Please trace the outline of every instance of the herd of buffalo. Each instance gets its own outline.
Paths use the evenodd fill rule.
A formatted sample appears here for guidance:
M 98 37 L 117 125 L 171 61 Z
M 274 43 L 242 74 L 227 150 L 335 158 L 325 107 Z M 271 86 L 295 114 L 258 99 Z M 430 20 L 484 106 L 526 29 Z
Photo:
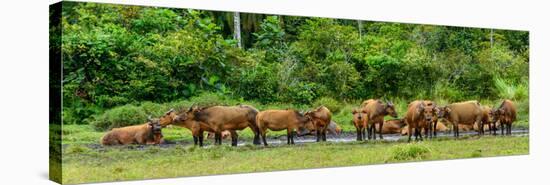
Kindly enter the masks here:
M 101 138 L 101 144 L 106 145 L 147 144 L 158 144 L 163 143 L 162 128 L 172 125 L 184 127 L 192 132 L 194 144 L 203 146 L 204 132 L 212 133 L 216 144 L 221 144 L 223 136 L 230 135 L 232 146 L 236 146 L 238 142 L 238 136 L 237 131 L 249 128 L 254 132 L 253 144 L 258 145 L 262 143 L 267 146 L 266 135 L 268 129 L 274 131 L 287 130 L 287 144 L 294 144 L 294 137 L 313 134 L 317 136 L 317 142 L 326 140 L 327 131 L 339 132 L 340 128 L 331 120 L 332 114 L 330 110 L 324 106 L 302 113 L 294 109 L 278 110 L 268 110 L 260 111 L 249 105 L 237 105 L 235 106 L 212 106 L 204 107 L 192 106 L 186 110 L 169 110 L 159 118 L 149 118 L 145 124 L 112 129 Z M 416 140 L 422 140 L 423 132 L 429 138 L 436 137 L 438 131 L 448 130 L 443 123 L 437 123 L 445 121 L 451 124 L 453 128 L 454 137 L 459 137 L 459 130 L 475 129 L 480 134 L 484 134 L 485 130 L 497 135 L 497 126 L 501 126 L 501 134 L 511 135 L 511 124 L 516 120 L 516 109 L 514 103 L 510 100 L 505 100 L 498 106 L 493 108 L 481 105 L 478 101 L 469 101 L 454 103 L 444 106 L 438 106 L 435 102 L 427 100 L 417 100 L 409 103 L 403 119 L 384 120 L 385 115 L 397 118 L 398 114 L 392 102 L 375 99 L 370 99 L 363 102 L 360 107 L 353 110 L 353 123 L 356 129 L 358 142 L 366 138 L 375 140 L 378 131 L 379 139 L 383 138 L 382 134 L 393 133 L 407 134 L 410 143 L 412 134 Z

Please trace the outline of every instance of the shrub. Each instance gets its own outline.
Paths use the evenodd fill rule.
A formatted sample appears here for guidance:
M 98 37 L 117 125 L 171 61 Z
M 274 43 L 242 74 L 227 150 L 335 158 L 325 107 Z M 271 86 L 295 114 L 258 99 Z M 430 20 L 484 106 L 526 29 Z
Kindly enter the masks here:
M 410 160 L 421 159 L 427 157 L 431 151 L 431 149 L 426 146 L 422 144 L 416 143 L 408 143 L 410 144 L 400 145 L 396 145 L 392 147 L 391 151 L 390 160 L 395 160 L 399 161 L 404 160 Z
M 516 100 L 519 101 L 523 100 L 527 98 L 528 98 L 528 85 L 523 84 L 519 84 L 515 85 L 503 79 L 498 78 L 494 78 L 494 88 L 495 94 L 497 94 L 499 98 Z
M 78 154 L 86 152 L 90 150 L 90 149 L 84 146 L 78 145 L 72 145 L 68 147 L 67 148 L 65 151 L 66 153 L 71 154 Z
M 313 104 L 312 102 L 312 107 L 315 108 L 321 106 L 321 105 L 327 107 L 333 114 L 337 114 L 341 110 L 342 106 L 342 104 L 338 101 L 332 98 L 328 97 L 324 97 L 317 99 Z
M 91 124 L 95 127 L 96 130 L 104 130 L 138 124 L 145 123 L 148 115 L 142 108 L 134 105 L 126 105 L 118 107 L 109 110 L 104 113 L 96 118 Z

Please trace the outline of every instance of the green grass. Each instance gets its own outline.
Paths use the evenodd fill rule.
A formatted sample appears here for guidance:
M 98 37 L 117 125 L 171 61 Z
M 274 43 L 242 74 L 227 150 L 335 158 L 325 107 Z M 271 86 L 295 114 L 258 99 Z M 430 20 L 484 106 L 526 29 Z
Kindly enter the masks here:
M 63 157 L 63 183 L 76 183 L 175 177 L 220 174 L 240 173 L 268 171 L 358 165 L 434 160 L 497 156 L 506 155 L 520 155 L 529 153 L 529 137 L 516 137 L 486 136 L 481 138 L 473 137 L 466 137 L 458 140 L 441 138 L 434 140 L 416 143 L 378 141 L 374 142 L 328 143 L 311 143 L 303 145 L 266 147 L 246 145 L 241 147 L 215 146 L 209 148 L 185 147 L 179 146 L 168 148 L 162 148 L 154 146 L 138 150 L 125 147 L 114 147 L 101 150 L 93 149 L 65 149 Z

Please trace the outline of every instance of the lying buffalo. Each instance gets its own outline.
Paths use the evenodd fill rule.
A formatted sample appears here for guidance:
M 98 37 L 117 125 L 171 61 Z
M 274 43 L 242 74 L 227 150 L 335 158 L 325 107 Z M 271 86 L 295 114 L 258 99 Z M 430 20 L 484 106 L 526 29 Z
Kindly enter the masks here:
M 449 131 L 449 128 L 440 122 L 436 122 L 435 131 L 438 132 L 445 132 Z M 401 131 L 401 135 L 408 135 L 408 126 L 405 126 Z M 424 133 L 422 134 L 426 134 L 424 129 L 420 131 Z M 412 131 L 414 135 L 414 130 L 412 130 Z
M 414 134 L 416 141 L 420 136 L 420 140 L 422 140 L 422 134 L 421 130 L 424 130 L 425 134 L 429 132 L 429 130 L 425 129 L 421 129 L 423 128 L 427 128 L 428 123 L 431 122 L 431 114 L 427 113 L 425 106 L 426 108 L 426 106 L 423 101 L 418 100 L 412 102 L 408 105 L 407 112 L 404 119 L 408 127 L 408 143 L 409 141 L 410 143 L 412 134 Z M 414 133 L 413 131 L 414 128 Z
M 479 132 L 479 127 L 477 123 L 472 124 L 468 124 L 460 123 L 458 125 L 459 131 L 463 131 L 467 132 L 470 131 L 474 131 Z M 449 129 L 447 126 L 453 127 L 452 126 L 452 124 L 447 121 L 448 120 L 443 119 L 439 121 L 438 122 L 438 126 L 436 127 L 445 127 L 446 130 L 444 130 L 445 131 L 449 131 Z M 490 129 L 488 124 L 483 126 L 484 130 L 485 131 L 489 131 Z M 494 125 L 498 126 L 499 124 L 497 123 Z M 437 130 L 439 131 L 443 131 L 439 129 Z
M 266 137 L 267 129 L 275 131 L 278 131 L 286 129 L 287 131 L 287 144 L 294 144 L 294 137 L 296 134 L 301 135 L 309 134 L 311 130 L 315 130 L 312 120 L 295 110 L 266 110 L 258 113 L 256 117 L 256 122 L 263 142 L 265 146 L 267 146 Z
M 305 116 L 313 122 L 315 129 L 317 138 L 317 142 L 322 141 L 326 141 L 326 135 L 329 124 L 330 124 L 332 115 L 329 109 L 324 106 L 321 106 L 315 109 L 316 110 L 306 112 L 304 115 Z
M 515 105 L 514 104 L 511 100 L 504 100 L 499 107 L 491 111 L 491 115 L 489 116 L 493 119 L 492 120 L 500 122 L 501 131 L 501 135 L 504 135 L 504 128 L 506 125 L 506 133 L 507 135 L 511 135 L 512 123 L 517 120 L 516 119 L 517 114 Z
M 222 139 L 226 139 L 231 136 L 231 132 L 229 131 L 223 131 L 222 134 Z M 215 134 L 216 133 L 210 132 L 208 132 L 207 137 L 209 139 L 213 139 Z
M 101 145 L 117 145 L 140 144 L 159 144 L 164 142 L 160 124 L 158 119 L 151 119 L 149 118 L 147 123 L 139 125 L 130 126 L 119 128 L 115 128 L 105 134 L 101 139 Z
M 482 116 L 482 111 L 481 106 L 478 101 L 465 101 L 467 102 L 454 103 L 446 106 L 441 109 L 439 113 L 438 117 L 446 119 L 453 125 L 454 136 L 459 138 L 459 131 L 458 127 L 459 123 L 462 123 L 468 125 L 481 124 Z
M 341 134 L 342 130 L 342 128 L 335 122 L 331 120 L 330 124 L 329 125 L 327 130 L 328 132 L 329 133 L 335 136 L 337 136 Z
M 405 126 L 406 125 L 404 119 L 392 119 L 390 120 L 386 120 L 383 125 L 381 134 L 399 134 Z M 378 129 L 377 131 L 379 131 Z
M 368 100 L 364 102 L 367 104 L 362 108 L 362 111 L 365 115 L 363 122 L 363 127 L 367 127 L 368 136 L 369 140 L 371 137 L 376 140 L 375 125 L 378 124 L 380 129 L 382 128 L 384 123 L 384 116 L 390 115 L 396 119 L 398 115 L 392 102 L 390 101 L 385 104 L 380 100 Z M 379 133 L 380 139 L 383 139 L 381 131 Z
M 221 144 L 222 140 L 222 132 L 226 130 L 231 132 L 232 146 L 237 146 L 238 138 L 237 130 L 243 130 L 249 126 L 254 133 L 254 144 L 259 144 L 259 134 L 255 118 L 258 112 L 258 110 L 251 106 L 245 105 L 239 105 L 237 106 L 219 106 L 203 107 L 201 108 L 193 106 L 187 111 L 178 115 L 177 121 L 184 122 L 192 120 L 194 122 L 193 135 L 198 138 L 200 143 L 202 143 L 202 136 L 204 131 L 214 132 L 215 136 L 215 144 Z
M 363 111 L 362 109 L 354 109 L 352 112 L 353 116 L 353 120 L 352 121 L 356 129 L 357 135 L 357 141 L 362 141 L 365 137 L 365 129 L 366 129 L 364 121 L 366 115 Z

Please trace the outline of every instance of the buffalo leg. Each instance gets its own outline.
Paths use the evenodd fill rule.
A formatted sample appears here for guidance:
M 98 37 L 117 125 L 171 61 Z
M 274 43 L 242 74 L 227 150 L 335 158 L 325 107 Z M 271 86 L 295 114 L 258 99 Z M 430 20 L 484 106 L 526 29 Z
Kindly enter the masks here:
M 428 129 L 432 126 L 427 126 L 429 127 L 425 127 L 424 130 L 425 136 L 427 140 L 430 134 L 428 133 L 430 133 L 430 129 Z
M 317 142 L 321 141 L 321 129 L 319 128 L 317 128 L 317 133 L 316 131 L 317 137 Z
M 429 123 L 431 124 L 428 124 L 428 131 L 427 136 L 428 134 L 430 139 L 433 138 L 433 134 L 432 130 L 433 126 L 432 128 L 433 123 Z
M 500 127 L 501 125 L 501 135 L 504 135 L 505 125 L 505 124 L 501 122 Z
M 262 134 L 261 132 L 261 137 L 264 144 L 264 146 L 268 146 L 268 145 L 266 141 L 266 134 L 265 130 Z
M 372 135 L 370 132 L 370 127 L 368 124 L 365 129 L 367 130 L 367 140 L 371 140 L 370 139 Z
M 373 124 L 372 127 L 373 136 L 373 140 L 376 140 L 377 131 L 376 128 L 376 124 Z
M 372 137 L 375 137 L 373 135 L 374 133 L 372 131 L 372 125 L 368 125 L 367 128 L 368 140 L 372 140 Z
M 367 129 L 364 128 L 366 127 L 362 127 L 361 130 L 361 140 L 364 141 L 366 139 L 367 135 Z
M 292 144 L 293 146 L 294 142 L 294 139 L 295 131 L 291 131 L 289 135 L 290 135 L 290 144 Z
M 484 122 L 480 122 L 478 125 L 478 135 L 484 135 L 484 125 L 485 123 Z
M 203 132 L 200 132 L 199 137 L 198 135 L 199 145 L 201 148 L 203 145 L 204 136 Z
M 457 124 L 456 131 L 456 137 L 460 137 L 459 131 L 460 133 L 459 127 Z
M 197 136 L 193 136 L 194 145 L 197 145 L 198 143 L 198 137 Z
M 412 128 L 409 124 L 408 129 L 408 142 L 412 141 L 411 140 L 412 132 Z
M 286 144 L 289 145 L 290 143 L 290 137 L 292 137 L 291 134 L 290 130 L 286 132 Z
M 326 130 L 322 133 L 322 134 L 323 138 L 322 136 L 323 141 L 327 141 Z
M 231 136 L 232 142 L 232 146 L 237 146 L 238 142 L 238 135 L 236 131 L 232 130 L 231 131 Z
M 214 144 L 219 145 L 223 144 L 222 143 L 222 135 L 220 131 L 220 133 L 216 132 L 214 135 Z
M 252 129 L 254 133 L 253 144 L 255 145 L 259 145 L 260 143 L 260 136 L 259 129 L 257 128 L 252 128 Z
M 356 139 L 357 141 L 361 141 L 362 139 L 361 132 L 361 128 L 356 127 L 357 138 Z
M 435 121 L 433 127 L 434 125 L 433 130 L 434 137 L 437 137 L 437 129 L 436 131 L 437 127 L 437 121 Z
M 508 135 L 511 135 L 511 129 L 512 131 L 511 127 L 512 129 L 512 124 L 511 123 L 507 123 L 507 130 L 508 128 L 507 132 L 508 130 Z
M 422 129 L 418 129 L 419 133 L 418 131 L 418 136 L 420 136 L 420 141 L 424 140 L 422 137 Z
M 379 139 L 382 140 L 383 138 L 382 134 L 382 130 L 384 122 L 383 121 L 379 123 Z

